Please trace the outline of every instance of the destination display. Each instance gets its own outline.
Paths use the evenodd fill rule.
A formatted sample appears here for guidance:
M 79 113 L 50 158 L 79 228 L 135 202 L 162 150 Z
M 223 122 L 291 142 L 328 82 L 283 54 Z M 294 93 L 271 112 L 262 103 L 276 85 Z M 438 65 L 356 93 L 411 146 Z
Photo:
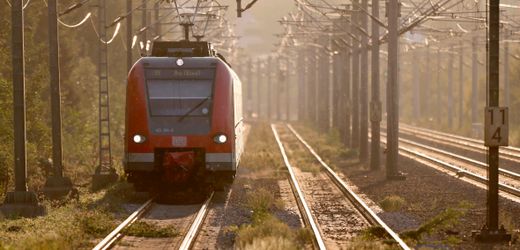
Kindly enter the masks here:
M 215 74 L 215 68 L 199 69 L 195 69 L 185 68 L 183 69 L 146 69 L 146 75 L 147 79 L 213 79 Z

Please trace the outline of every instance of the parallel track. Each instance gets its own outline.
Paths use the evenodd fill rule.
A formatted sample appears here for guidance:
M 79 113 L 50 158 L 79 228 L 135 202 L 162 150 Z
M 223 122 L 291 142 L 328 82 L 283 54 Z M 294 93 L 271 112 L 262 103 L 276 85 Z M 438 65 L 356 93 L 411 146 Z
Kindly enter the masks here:
M 446 170 L 455 173 L 459 176 L 468 178 L 479 183 L 487 185 L 488 181 L 486 177 L 474 173 L 452 163 L 444 161 L 433 156 L 414 150 L 414 148 L 421 148 L 428 151 L 448 157 L 457 161 L 462 161 L 475 167 L 483 169 L 485 164 L 471 159 L 438 149 L 407 140 L 403 139 L 399 139 L 400 143 L 399 148 L 400 153 L 411 158 L 418 158 L 434 164 L 441 167 Z M 499 182 L 499 189 L 502 191 L 520 198 L 520 189 Z M 382 133 L 382 138 L 381 143 L 386 145 L 386 137 L 384 133 Z M 511 172 L 512 176 L 517 176 L 518 174 Z M 501 173 L 504 173 L 508 170 L 501 170 Z M 404 146 L 400 144 L 408 144 L 408 146 Z
M 410 125 L 400 124 L 400 132 L 417 136 L 431 141 L 435 141 L 446 144 L 456 147 L 464 149 L 481 153 L 486 153 L 487 148 L 484 145 L 484 141 L 447 133 L 442 132 L 413 126 Z M 508 146 L 509 147 L 500 147 L 500 157 L 504 159 L 516 162 L 520 162 L 520 148 Z
M 301 214 L 303 219 L 306 226 L 310 228 L 314 236 L 313 242 L 316 248 L 321 250 L 326 249 L 325 244 L 322 237 L 317 225 L 316 224 L 312 214 L 308 205 L 298 182 L 294 173 L 293 168 L 290 163 L 289 160 L 274 124 L 271 124 L 271 128 L 275 137 L 275 139 L 282 155 L 284 162 L 289 174 L 289 181 L 292 187 L 293 192 Z
M 292 126 L 288 125 L 287 126 L 292 133 L 307 149 L 316 159 L 325 170 L 330 179 L 349 200 L 365 219 L 374 226 L 378 226 L 384 229 L 397 244 L 403 249 L 410 249 L 399 236 L 380 219 L 374 211 L 370 209 L 356 193 L 332 170 L 312 148 L 297 132 Z M 277 142 L 283 156 L 285 164 L 288 169 L 292 179 L 297 183 L 296 179 L 292 170 L 286 154 L 275 127 L 273 124 L 271 126 Z M 300 200 L 304 200 L 302 194 Z M 312 215 L 308 217 L 312 219 Z M 298 193 L 301 193 L 300 189 Z
M 142 218 L 150 209 L 153 205 L 153 198 L 146 202 L 134 212 L 124 221 L 119 225 L 110 233 L 99 243 L 92 250 L 103 250 L 112 248 L 124 235 L 121 233 L 124 229 L 129 227 L 135 222 Z M 180 245 L 179 249 L 185 250 L 190 249 L 193 245 L 200 230 L 209 211 L 209 207 L 214 195 L 212 191 L 208 197 L 202 205 L 191 224 L 189 230 L 185 235 Z

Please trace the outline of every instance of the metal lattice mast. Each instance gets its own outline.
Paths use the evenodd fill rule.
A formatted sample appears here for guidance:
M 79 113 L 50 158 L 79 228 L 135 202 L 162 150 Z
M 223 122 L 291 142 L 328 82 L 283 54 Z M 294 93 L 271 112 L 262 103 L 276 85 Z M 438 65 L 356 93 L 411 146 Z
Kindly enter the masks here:
M 99 47 L 98 70 L 99 84 L 99 98 L 98 102 L 99 114 L 99 168 L 97 169 L 97 173 L 101 172 L 104 169 L 112 167 L 111 143 L 110 132 L 110 116 L 109 95 L 108 72 L 108 45 L 106 42 L 106 2 L 102 0 L 99 1 L 98 22 L 98 27 L 100 39 L 102 40 Z

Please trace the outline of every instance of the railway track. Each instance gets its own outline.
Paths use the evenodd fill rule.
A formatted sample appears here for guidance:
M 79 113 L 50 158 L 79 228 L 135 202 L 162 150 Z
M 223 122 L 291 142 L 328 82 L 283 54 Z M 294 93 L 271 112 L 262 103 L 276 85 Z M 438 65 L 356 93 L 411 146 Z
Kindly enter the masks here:
M 142 205 L 120 224 L 101 241 L 92 250 L 101 250 L 110 249 L 116 246 L 118 241 L 119 241 L 124 237 L 123 230 L 129 227 L 137 221 L 141 220 L 144 216 L 152 210 L 155 204 L 153 198 L 147 201 Z M 172 245 L 172 248 L 176 248 L 184 250 L 190 249 L 192 247 L 208 213 L 210 205 L 215 192 L 211 192 L 194 216 L 187 216 L 193 218 L 189 224 L 188 230 L 184 235 L 180 243 Z M 174 209 L 178 206 L 173 206 L 172 209 Z
M 291 125 L 285 125 L 292 136 L 296 137 L 298 142 L 302 144 L 307 151 L 314 157 L 335 187 L 346 197 L 351 204 L 369 225 L 379 227 L 386 231 L 391 239 L 397 243 L 400 248 L 405 249 L 410 249 L 391 228 L 389 228 L 365 202 L 332 170 L 312 148 Z M 326 249 L 326 245 L 321 231 L 323 231 L 315 217 L 312 213 L 309 205 L 306 200 L 304 190 L 302 190 L 301 185 L 298 181 L 296 172 L 290 162 L 286 149 L 278 132 L 276 124 L 271 124 L 271 127 L 289 174 L 289 180 L 293 189 L 294 195 L 296 199 L 306 226 L 310 228 L 314 235 L 314 243 L 317 249 Z
M 487 149 L 484 145 L 484 142 L 481 140 L 470 138 L 452 134 L 442 132 L 413 126 L 404 124 L 400 124 L 400 133 L 408 135 L 415 136 L 422 139 L 442 144 L 451 146 L 465 150 L 485 154 Z M 515 162 L 520 164 L 520 148 L 508 146 L 509 147 L 500 147 L 500 157 L 503 159 Z
M 415 159 L 428 165 L 432 164 L 445 170 L 456 174 L 457 176 L 466 178 L 472 181 L 482 184 L 487 184 L 488 180 L 484 177 L 487 166 L 485 163 L 433 147 L 402 138 L 399 138 L 399 150 L 401 154 L 407 157 Z M 500 169 L 499 172 L 503 180 L 499 184 L 499 189 L 504 192 L 520 199 L 520 174 L 502 169 Z M 381 143 L 386 145 L 386 134 L 381 132 Z M 506 179 L 506 183 L 502 182 Z

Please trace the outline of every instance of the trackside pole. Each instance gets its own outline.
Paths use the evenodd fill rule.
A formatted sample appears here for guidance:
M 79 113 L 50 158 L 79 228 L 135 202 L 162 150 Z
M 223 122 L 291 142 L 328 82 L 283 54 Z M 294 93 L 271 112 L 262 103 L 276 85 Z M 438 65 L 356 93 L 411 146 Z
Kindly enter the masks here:
M 359 149 L 360 139 L 360 131 L 359 98 L 359 87 L 360 59 L 360 45 L 358 41 L 360 36 L 359 35 L 359 31 L 354 27 L 359 25 L 359 0 L 354 0 L 353 3 L 352 26 L 350 32 L 354 35 L 355 39 L 352 39 L 352 43 L 353 47 L 352 52 L 352 59 L 351 63 L 352 69 L 352 79 L 351 83 L 352 89 L 352 129 L 351 148 Z
M 376 42 L 372 44 L 371 59 L 371 70 L 372 74 L 371 79 L 371 92 L 370 113 L 371 135 L 371 142 L 370 146 L 371 150 L 370 157 L 370 170 L 376 170 L 380 168 L 380 123 L 382 119 L 382 114 L 380 96 L 380 64 L 379 43 Z M 372 26 L 371 28 L 372 34 L 372 41 L 376 41 L 380 35 L 378 23 L 372 20 L 371 22 Z M 379 20 L 379 0 L 372 0 L 372 15 Z
M 499 146 L 508 146 L 508 126 L 507 107 L 499 107 L 499 18 L 500 20 L 499 6 L 500 0 L 489 0 L 489 19 L 488 23 L 489 31 L 488 49 L 487 54 L 488 59 L 487 90 L 487 106 L 485 109 L 485 144 L 488 148 L 487 156 L 488 170 L 487 210 L 486 217 L 486 223 L 483 227 L 480 232 L 475 234 L 476 241 L 491 243 L 500 242 L 507 242 L 511 240 L 511 235 L 507 233 L 503 226 L 499 227 L 499 208 L 498 204 L 499 200 L 498 187 Z
M 463 43 L 461 40 L 460 44 L 459 53 L 459 95 L 458 99 L 459 103 L 459 120 L 458 125 L 460 129 L 463 126 L 464 118 L 463 110 L 464 108 L 464 54 Z
M 273 69 L 274 59 L 272 55 L 268 57 L 268 63 L 266 67 L 267 85 L 267 120 L 271 120 L 272 119 L 271 114 L 271 104 L 272 100 L 271 96 L 272 92 L 271 90 L 273 78 L 272 80 L 272 73 L 271 73 Z
M 399 118 L 399 93 L 398 70 L 398 50 L 399 46 L 398 41 L 398 0 L 389 0 L 388 5 L 388 63 L 387 86 L 387 147 L 386 170 L 386 176 L 388 180 L 404 179 L 404 176 L 398 170 L 398 140 Z
M 254 59 L 250 58 L 247 61 L 248 68 L 247 71 L 247 83 L 245 84 L 247 97 L 246 110 L 246 117 L 251 118 L 253 106 L 253 70 L 252 72 L 253 64 L 253 60 Z
M 15 190 L 11 192 L 7 192 L 4 203 L 0 207 L 0 212 L 7 217 L 16 216 L 33 217 L 45 214 L 45 208 L 39 204 L 36 194 L 28 190 L 27 185 L 27 171 L 26 148 L 26 122 L 25 95 L 25 82 L 24 75 L 25 71 L 24 62 L 24 30 L 23 0 L 13 0 L 11 9 L 12 21 L 12 57 L 13 77 L 14 131 L 14 158 Z
M 127 70 L 129 73 L 133 65 L 133 57 L 132 42 L 133 38 L 132 35 L 133 30 L 132 26 L 133 20 L 133 15 L 131 14 L 126 17 L 126 43 L 127 49 L 126 53 L 127 65 Z M 132 0 L 126 0 L 126 9 L 129 14 L 132 10 Z
M 53 169 L 54 170 L 52 175 L 47 177 L 43 191 L 46 196 L 50 198 L 60 198 L 68 195 L 72 188 L 72 184 L 71 179 L 63 176 L 62 156 L 61 115 L 60 73 L 59 60 L 59 43 L 57 19 L 57 0 L 48 0 L 48 7 L 49 31 L 49 68 L 50 74 L 51 96 L 52 128 L 52 137 L 53 153 L 52 157 Z
M 260 58 L 257 59 L 256 68 L 256 77 L 257 83 L 256 88 L 257 86 L 256 95 L 256 108 L 257 118 L 260 119 L 262 114 L 261 113 L 261 109 L 262 95 L 261 95 L 263 83 L 262 80 L 262 62 Z
M 368 145 L 368 87 L 369 83 L 368 78 L 368 44 L 369 40 L 367 35 L 361 35 L 360 58 L 361 67 L 360 68 L 359 98 L 359 107 L 360 131 L 359 158 L 361 162 L 367 162 L 369 152 Z M 368 15 L 364 14 L 358 14 L 358 20 L 363 30 L 368 31 Z M 361 3 L 363 9 L 368 11 L 368 0 L 362 0 Z
M 351 121 L 352 115 L 351 110 L 352 112 L 351 91 L 351 70 L 352 50 L 350 46 L 345 49 L 345 55 L 343 71 L 345 72 L 344 85 L 344 93 L 345 99 L 344 104 L 346 116 L 345 118 L 345 133 L 344 142 L 347 147 L 351 147 L 352 143 L 352 138 Z M 350 33 L 351 29 L 350 27 L 351 17 L 346 17 L 345 33 Z M 345 34 L 345 39 L 348 44 L 353 44 L 351 37 Z M 346 6 L 346 11 L 350 11 L 350 6 Z

